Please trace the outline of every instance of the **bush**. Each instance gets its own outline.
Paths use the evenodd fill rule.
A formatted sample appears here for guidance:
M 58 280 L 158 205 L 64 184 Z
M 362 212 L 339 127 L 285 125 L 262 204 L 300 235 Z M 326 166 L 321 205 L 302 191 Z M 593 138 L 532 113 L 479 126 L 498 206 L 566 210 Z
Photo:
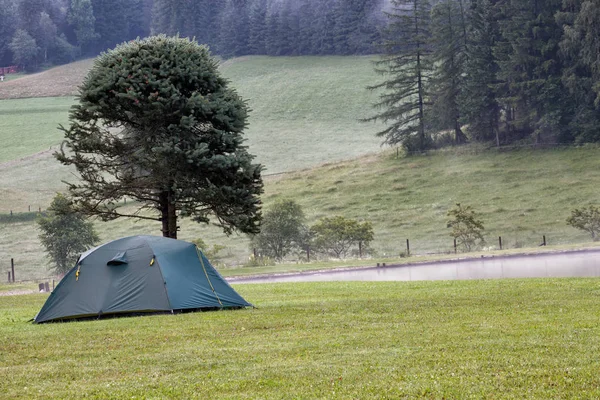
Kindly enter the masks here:
M 448 211 L 447 215 L 452 218 L 447 223 L 447 227 L 452 229 L 450 236 L 457 240 L 457 245 L 462 247 L 466 251 L 470 251 L 477 244 L 481 245 L 485 243 L 483 235 L 484 227 L 482 221 L 478 219 L 476 212 L 472 208 L 471 206 L 463 206 L 458 202 L 455 207 Z
M 248 262 L 243 266 L 246 267 L 254 267 L 267 266 L 271 266 L 275 265 L 275 261 L 271 258 L 262 256 L 256 257 L 252 254 L 249 258 Z
M 95 231 L 91 222 L 86 222 L 82 215 L 74 211 L 72 201 L 60 194 L 57 194 L 49 207 L 46 215 L 40 215 L 37 222 L 41 232 L 39 236 L 40 240 L 51 260 L 52 267 L 57 274 L 63 274 L 69 271 L 75 264 L 80 254 L 96 244 L 99 238 Z
M 264 214 L 260 233 L 254 236 L 251 244 L 261 255 L 273 258 L 280 261 L 289 254 L 292 250 L 300 248 L 306 240 L 306 233 L 307 229 L 304 226 L 304 214 L 300 206 L 292 200 L 280 200 L 271 206 L 271 208 Z
M 314 236 L 313 244 L 318 251 L 332 255 L 338 258 L 344 258 L 351 249 L 356 247 L 361 248 L 366 251 L 370 242 L 373 240 L 374 236 L 372 225 L 370 222 L 359 223 L 358 221 L 345 218 L 341 216 L 330 217 L 323 218 L 310 228 Z
M 566 220 L 567 224 L 575 228 L 588 232 L 591 236 L 592 240 L 596 241 L 600 240 L 599 234 L 600 232 L 600 210 L 594 206 L 591 206 L 580 209 L 575 209 L 571 212 L 571 216 Z
M 219 253 L 227 248 L 226 246 L 215 244 L 210 248 L 200 237 L 192 242 L 201 250 L 209 261 L 215 261 L 220 259 Z

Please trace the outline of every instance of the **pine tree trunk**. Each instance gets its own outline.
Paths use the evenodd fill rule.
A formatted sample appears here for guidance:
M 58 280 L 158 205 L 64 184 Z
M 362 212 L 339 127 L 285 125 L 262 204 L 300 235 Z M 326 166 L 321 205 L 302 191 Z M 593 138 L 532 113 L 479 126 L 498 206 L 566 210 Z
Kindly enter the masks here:
M 161 214 L 162 229 L 161 230 L 163 237 L 169 237 L 169 230 L 168 211 L 169 207 L 168 198 L 168 191 L 162 191 L 159 195 L 159 210 Z
M 177 219 L 176 206 L 174 202 L 173 202 L 171 198 L 168 205 L 168 223 L 169 235 L 168 237 L 175 239 L 177 239 Z
M 161 231 L 164 237 L 169 237 L 169 192 L 165 190 L 158 195 L 159 208 L 160 214 L 160 220 L 162 223 L 162 227 Z
M 460 123 L 458 117 L 456 117 L 455 120 L 455 142 L 457 145 L 466 143 L 467 139 L 467 138 L 463 131 L 462 131 Z
M 173 193 L 169 190 L 165 190 L 160 193 L 159 198 L 159 209 L 161 214 L 162 230 L 163 237 L 177 239 L 177 220 L 176 205 L 173 199 Z

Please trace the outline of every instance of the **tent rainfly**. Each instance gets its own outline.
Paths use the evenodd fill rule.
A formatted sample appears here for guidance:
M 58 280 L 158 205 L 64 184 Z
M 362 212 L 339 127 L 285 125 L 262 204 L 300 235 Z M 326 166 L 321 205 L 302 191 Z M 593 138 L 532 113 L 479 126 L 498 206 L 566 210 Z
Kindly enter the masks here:
M 168 238 L 153 236 L 133 236 L 116 240 L 92 249 L 81 255 L 75 266 L 67 273 L 57 286 L 34 319 L 34 323 L 132 314 L 237 308 L 252 306 L 237 293 L 214 268 L 200 250 L 192 243 Z

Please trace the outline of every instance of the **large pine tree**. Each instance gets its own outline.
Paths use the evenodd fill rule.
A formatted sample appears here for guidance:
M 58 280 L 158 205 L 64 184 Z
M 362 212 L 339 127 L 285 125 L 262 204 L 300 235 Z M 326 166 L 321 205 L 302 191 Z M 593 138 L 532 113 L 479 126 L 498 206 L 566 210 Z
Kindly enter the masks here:
M 393 9 L 387 14 L 390 21 L 384 46 L 385 56 L 376 63 L 376 71 L 386 77 L 385 81 L 370 88 L 383 90 L 379 101 L 375 106 L 383 111 L 367 120 L 380 120 L 388 124 L 387 128 L 377 134 L 384 138 L 384 143 L 391 145 L 400 144 L 410 151 L 421 151 L 429 147 L 431 141 L 426 129 L 425 115 L 429 99 L 429 89 L 432 73 L 432 59 L 430 25 L 431 6 L 428 0 L 392 0 Z
M 260 219 L 261 166 L 251 162 L 253 158 L 243 144 L 243 131 L 246 127 L 247 105 L 219 74 L 217 61 L 210 56 L 207 48 L 187 39 L 157 36 L 124 44 L 98 57 L 80 89 L 79 104 L 72 108 L 69 128 L 63 128 L 65 135 L 64 149 L 56 156 L 63 164 L 75 166 L 81 178 L 68 186 L 79 211 L 108 220 L 123 217 L 143 218 L 162 222 L 163 236 L 177 238 L 178 217 L 187 216 L 198 222 L 208 223 L 211 216 L 228 232 L 234 229 L 247 233 L 257 233 Z M 119 208 L 117 204 L 127 197 L 137 200 L 139 209 Z M 143 213 L 144 209 L 153 209 L 155 213 Z

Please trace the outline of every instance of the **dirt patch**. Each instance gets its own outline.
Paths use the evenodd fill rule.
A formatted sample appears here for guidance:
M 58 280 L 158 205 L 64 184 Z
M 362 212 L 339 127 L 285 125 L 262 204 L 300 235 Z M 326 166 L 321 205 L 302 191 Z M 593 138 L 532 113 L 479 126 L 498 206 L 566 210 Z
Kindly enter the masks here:
M 8 161 L 0 163 L 0 171 L 5 169 L 16 166 L 20 164 L 25 164 L 37 159 L 46 158 L 52 157 L 52 155 L 58 148 L 51 148 L 46 150 L 30 155 L 13 160 Z
M 32 290 L 11 290 L 13 291 L 0 292 L 0 296 L 8 296 L 23 295 L 37 293 L 39 292 Z
M 11 99 L 39 97 L 51 97 L 72 96 L 78 94 L 78 89 L 92 65 L 93 61 L 91 58 L 62 66 L 56 67 L 46 71 L 29 75 L 13 80 L 2 82 L 0 85 L 0 99 Z

